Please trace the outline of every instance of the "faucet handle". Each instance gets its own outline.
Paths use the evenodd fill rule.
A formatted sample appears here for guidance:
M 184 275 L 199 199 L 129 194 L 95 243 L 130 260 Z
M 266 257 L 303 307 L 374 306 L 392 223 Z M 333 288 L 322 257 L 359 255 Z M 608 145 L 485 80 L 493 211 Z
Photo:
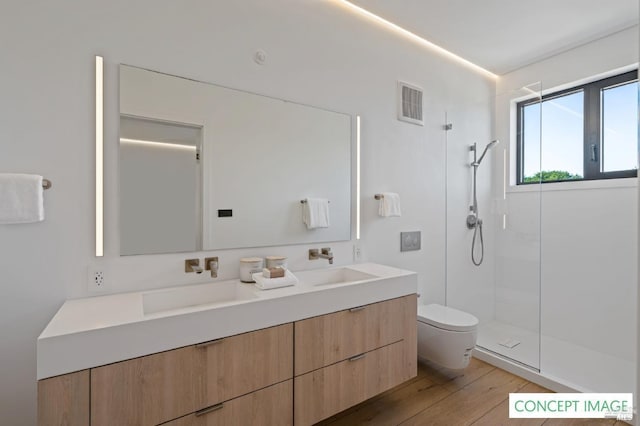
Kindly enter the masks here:
M 321 253 L 325 255 L 332 255 L 331 249 L 330 247 L 326 247 L 321 249 Z
M 205 269 L 206 270 L 210 270 L 211 272 L 211 277 L 213 278 L 217 278 L 217 272 L 219 268 L 219 264 L 217 255 L 213 257 L 208 257 L 204 259 Z
M 308 254 L 309 254 L 308 259 L 311 260 L 316 260 L 320 257 L 318 255 L 319 253 L 318 249 L 309 249 Z

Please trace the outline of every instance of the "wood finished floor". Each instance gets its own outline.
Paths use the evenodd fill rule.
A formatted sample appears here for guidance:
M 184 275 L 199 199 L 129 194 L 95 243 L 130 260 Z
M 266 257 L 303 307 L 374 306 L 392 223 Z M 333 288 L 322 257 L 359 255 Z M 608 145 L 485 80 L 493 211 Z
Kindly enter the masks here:
M 535 425 L 556 426 L 561 425 L 628 426 L 627 423 L 606 419 L 508 419 L 508 397 L 511 392 L 529 393 L 550 392 L 550 391 L 526 380 L 474 358 L 470 365 L 462 372 L 448 370 L 429 363 L 418 363 L 418 376 L 399 386 L 323 421 L 317 424 L 323 426 L 383 425 L 388 426 L 402 425 L 407 426 L 461 426 L 465 425 L 484 426 L 517 425 Z

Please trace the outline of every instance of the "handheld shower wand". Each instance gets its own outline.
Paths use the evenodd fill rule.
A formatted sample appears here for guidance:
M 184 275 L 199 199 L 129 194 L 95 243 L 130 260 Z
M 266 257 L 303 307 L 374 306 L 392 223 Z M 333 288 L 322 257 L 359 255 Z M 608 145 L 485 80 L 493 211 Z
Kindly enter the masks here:
M 475 167 L 478 167 L 482 161 L 486 154 L 489 149 L 499 142 L 498 140 L 493 140 L 486 146 L 482 154 L 478 160 L 477 159 L 477 163 Z
M 471 249 L 471 258 L 474 265 L 478 266 L 483 262 L 484 254 L 484 248 L 482 227 L 483 221 L 479 217 L 477 197 L 477 171 L 482 161 L 489 149 L 499 142 L 498 140 L 493 140 L 486 146 L 479 159 L 477 157 L 477 144 L 475 143 L 468 148 L 474 153 L 474 159 L 470 166 L 473 167 L 473 204 L 469 207 L 470 211 L 466 221 L 468 229 L 473 229 L 474 232 Z M 475 253 L 476 238 L 478 234 L 479 230 L 479 234 L 481 250 L 480 259 L 476 262 Z

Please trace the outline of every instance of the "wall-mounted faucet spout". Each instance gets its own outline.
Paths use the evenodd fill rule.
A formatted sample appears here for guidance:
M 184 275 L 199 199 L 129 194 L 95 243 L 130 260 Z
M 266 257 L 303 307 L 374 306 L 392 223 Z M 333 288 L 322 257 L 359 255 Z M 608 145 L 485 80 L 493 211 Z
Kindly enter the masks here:
M 329 264 L 333 264 L 333 258 L 334 260 L 333 254 L 330 248 L 323 248 L 319 251 L 318 249 L 309 249 L 309 260 L 313 260 L 324 259 L 328 260 Z
M 199 265 L 199 259 L 189 259 L 185 260 L 185 271 L 186 273 L 197 272 L 195 273 L 200 274 L 204 271 L 203 270 Z

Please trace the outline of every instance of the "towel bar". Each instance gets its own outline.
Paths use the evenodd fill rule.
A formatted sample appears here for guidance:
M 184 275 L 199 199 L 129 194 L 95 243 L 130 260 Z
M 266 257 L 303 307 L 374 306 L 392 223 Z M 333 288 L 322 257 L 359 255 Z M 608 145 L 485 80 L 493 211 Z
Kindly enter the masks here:
M 50 189 L 52 187 L 52 183 L 51 181 L 47 179 L 43 179 L 42 184 L 44 190 Z
M 376 200 L 380 200 L 384 198 L 384 195 L 382 194 L 375 194 L 374 197 Z
M 301 200 L 300 201 L 301 204 L 306 204 L 307 202 L 307 200 L 305 199 Z M 329 201 L 328 201 L 329 203 L 331 202 Z

